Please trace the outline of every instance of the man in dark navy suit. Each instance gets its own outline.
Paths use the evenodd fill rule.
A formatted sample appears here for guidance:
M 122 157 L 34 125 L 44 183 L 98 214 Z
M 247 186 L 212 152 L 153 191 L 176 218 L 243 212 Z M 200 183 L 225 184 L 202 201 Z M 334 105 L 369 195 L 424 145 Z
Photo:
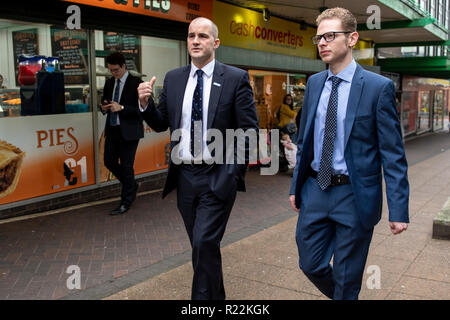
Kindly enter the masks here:
M 409 186 L 407 175 L 407 165 L 396 107 L 394 86 L 391 80 L 363 69 L 352 59 L 352 47 L 357 43 L 356 20 L 348 10 L 341 8 L 333 8 L 325 11 L 317 18 L 318 30 L 312 41 L 317 45 L 322 60 L 329 65 L 329 69 L 311 76 L 307 83 L 298 136 L 297 162 L 290 191 L 290 203 L 299 214 L 296 233 L 300 268 L 322 293 L 332 299 L 358 299 L 365 265 L 374 227 L 381 218 L 382 202 L 382 167 L 386 184 L 386 193 L 389 210 L 389 225 L 393 234 L 398 234 L 407 229 L 409 218 L 408 212 Z M 329 264 L 333 257 L 333 267 Z
M 142 80 L 130 74 L 126 67 L 126 62 L 124 56 L 118 52 L 114 52 L 106 58 L 107 66 L 113 76 L 106 81 L 103 92 L 101 109 L 103 114 L 107 114 L 105 130 L 104 164 L 122 184 L 121 201 L 118 207 L 113 210 L 110 214 L 115 215 L 123 214 L 128 211 L 136 196 L 138 185 L 135 180 L 134 171 L 134 164 L 135 156 L 139 141 L 143 136 L 143 123 L 138 104 L 138 98 L 137 89 Z
M 171 134 L 176 130 L 181 131 L 181 141 L 171 140 L 172 160 L 169 164 L 168 174 L 163 193 L 163 198 L 176 187 L 178 204 L 192 247 L 192 260 L 194 272 L 191 299 L 209 299 L 220 300 L 225 299 L 220 248 L 220 244 L 236 195 L 236 191 L 245 191 L 244 177 L 248 158 L 248 152 L 244 163 L 227 163 L 223 156 L 219 162 L 217 152 L 225 156 L 227 148 L 210 151 L 207 146 L 208 132 L 219 132 L 225 138 L 227 129 L 258 130 L 258 124 L 256 110 L 247 72 L 221 63 L 215 60 L 215 51 L 220 43 L 217 26 L 207 18 L 195 18 L 189 26 L 187 44 L 192 61 L 190 65 L 170 71 L 165 76 L 163 89 L 157 108 L 151 97 L 155 77 L 139 86 L 139 100 L 144 120 L 156 131 L 164 131 L 170 127 Z M 236 158 L 237 149 L 232 148 L 232 157 Z M 176 165 L 173 161 L 176 157 L 181 163 Z

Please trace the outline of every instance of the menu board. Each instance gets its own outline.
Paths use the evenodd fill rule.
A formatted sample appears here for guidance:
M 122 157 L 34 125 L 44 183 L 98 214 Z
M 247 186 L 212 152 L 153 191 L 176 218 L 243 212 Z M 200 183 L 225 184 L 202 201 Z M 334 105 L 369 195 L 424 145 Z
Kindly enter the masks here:
M 104 49 L 108 51 L 118 51 L 122 53 L 125 57 L 128 70 L 134 70 L 140 73 L 141 71 L 141 58 L 140 37 L 135 35 L 125 34 L 113 32 L 104 32 Z
M 60 28 L 51 27 L 52 56 L 59 58 L 60 62 L 60 69 L 64 74 L 64 80 L 65 84 L 89 84 L 88 72 L 87 57 L 83 55 L 83 52 L 87 52 L 87 32 L 80 30 L 68 30 Z
M 16 86 L 18 86 L 18 78 L 19 70 L 18 57 L 21 55 L 38 55 L 38 31 L 35 27 L 34 29 L 30 29 L 12 32 L 13 44 L 14 57 L 15 75 Z

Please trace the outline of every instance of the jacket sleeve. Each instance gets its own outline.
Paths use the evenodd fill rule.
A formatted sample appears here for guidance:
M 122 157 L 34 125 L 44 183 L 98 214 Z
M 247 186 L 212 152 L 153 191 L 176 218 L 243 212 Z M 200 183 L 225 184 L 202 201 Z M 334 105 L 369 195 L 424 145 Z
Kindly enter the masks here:
M 140 118 L 141 116 L 138 104 L 138 98 L 139 100 L 137 89 L 140 83 L 143 82 L 142 80 L 136 77 L 135 79 L 134 77 L 132 82 L 130 82 L 130 87 L 127 89 L 130 90 L 126 103 L 124 103 L 124 109 L 120 111 L 120 117 L 123 118 Z
M 386 82 L 383 88 L 377 105 L 376 114 L 376 120 L 379 151 L 381 155 L 384 177 L 386 185 L 386 193 L 389 212 L 389 221 L 398 222 L 409 222 L 408 206 L 409 196 L 409 184 L 407 176 L 407 162 L 402 139 L 400 125 L 396 108 L 395 97 L 395 90 L 392 80 Z
M 248 130 L 254 130 L 257 139 L 259 127 L 255 104 L 254 102 L 252 89 L 250 85 L 248 74 L 247 72 L 243 72 L 236 87 L 235 102 L 235 114 L 236 128 L 241 129 L 245 132 Z M 245 177 L 246 168 L 249 162 L 249 154 L 255 150 L 250 150 L 250 145 L 253 145 L 247 136 L 244 144 L 245 164 L 241 165 L 238 165 L 240 177 Z M 236 157 L 236 152 L 239 154 L 238 150 L 234 153 Z M 239 160 L 234 163 L 241 163 Z M 237 148 L 239 148 L 238 144 Z
M 157 132 L 162 132 L 167 130 L 169 126 L 168 114 L 167 103 L 167 83 L 168 85 L 167 74 L 164 80 L 163 90 L 160 97 L 158 106 L 156 106 L 152 97 L 150 97 L 149 102 L 145 110 L 141 114 L 144 120 L 151 128 Z

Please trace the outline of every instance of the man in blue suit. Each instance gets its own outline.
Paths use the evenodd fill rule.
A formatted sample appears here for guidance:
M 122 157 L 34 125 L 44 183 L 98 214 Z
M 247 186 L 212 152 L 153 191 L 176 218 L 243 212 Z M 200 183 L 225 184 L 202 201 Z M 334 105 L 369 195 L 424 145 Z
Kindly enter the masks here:
M 204 299 L 225 300 L 220 249 L 220 244 L 236 195 L 236 191 L 245 191 L 244 179 L 249 153 L 242 163 L 228 163 L 218 155 L 226 156 L 226 144 L 211 151 L 207 148 L 208 132 L 216 131 L 225 137 L 227 129 L 258 130 L 258 124 L 256 110 L 247 72 L 237 68 L 225 65 L 215 60 L 215 51 L 220 43 L 217 26 L 207 18 L 196 18 L 189 25 L 187 41 L 188 49 L 192 61 L 190 65 L 170 71 L 165 76 L 163 90 L 156 108 L 151 95 L 155 78 L 140 85 L 138 89 L 143 118 L 155 131 L 166 131 L 170 126 L 171 136 L 175 136 L 174 131 L 181 132 L 181 141 L 171 140 L 171 148 L 172 156 L 163 193 L 163 198 L 176 187 L 178 204 L 192 247 L 192 261 L 194 272 L 191 298 L 197 300 Z M 238 157 L 237 150 L 233 146 L 234 158 Z M 175 163 L 174 159 L 180 160 L 181 164 Z
M 347 10 L 339 7 L 324 11 L 317 19 L 317 35 L 312 38 L 317 45 L 321 59 L 329 65 L 329 69 L 309 77 L 305 93 L 302 117 L 299 129 L 297 161 L 290 192 L 290 204 L 299 214 L 296 232 L 300 268 L 321 292 L 331 299 L 358 299 L 365 265 L 374 227 L 381 218 L 382 202 L 382 167 L 386 186 L 386 193 L 389 212 L 389 225 L 393 234 L 398 234 L 407 229 L 409 221 L 408 212 L 409 186 L 407 175 L 407 165 L 396 107 L 393 82 L 385 77 L 363 70 L 352 58 L 352 49 L 358 39 L 356 18 Z M 333 265 L 329 264 L 333 257 Z

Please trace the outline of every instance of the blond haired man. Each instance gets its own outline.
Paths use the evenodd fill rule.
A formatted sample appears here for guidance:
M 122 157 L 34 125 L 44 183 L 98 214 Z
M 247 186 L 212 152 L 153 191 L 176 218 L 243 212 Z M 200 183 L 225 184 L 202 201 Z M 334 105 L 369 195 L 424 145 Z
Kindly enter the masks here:
M 389 212 L 389 225 L 393 234 L 398 234 L 407 229 L 409 219 L 408 210 L 409 186 L 407 175 L 407 165 L 396 108 L 393 83 L 389 79 L 365 70 L 355 62 L 352 56 L 352 48 L 357 43 L 356 20 L 348 10 L 341 8 L 333 8 L 325 11 L 317 18 L 317 33 L 312 40 L 317 45 L 321 59 L 329 65 L 329 69 L 311 76 L 307 84 L 303 108 L 303 114 L 299 128 L 297 161 L 290 192 L 290 204 L 299 214 L 296 233 L 300 268 L 321 292 L 331 299 L 357 299 L 361 288 L 362 278 L 374 227 L 381 218 L 382 200 L 382 167 L 386 186 L 386 193 Z M 333 257 L 333 266 L 329 263 Z

